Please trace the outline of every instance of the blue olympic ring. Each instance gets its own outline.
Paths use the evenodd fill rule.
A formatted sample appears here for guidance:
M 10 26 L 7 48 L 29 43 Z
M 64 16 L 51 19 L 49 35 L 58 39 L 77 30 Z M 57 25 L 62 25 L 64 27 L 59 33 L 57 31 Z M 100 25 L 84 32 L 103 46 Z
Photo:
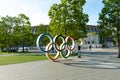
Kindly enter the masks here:
M 40 42 L 43 38 L 45 36 L 46 36 L 50 39 L 50 43 L 53 43 L 53 39 L 51 35 L 49 34 L 40 34 L 37 39 L 37 43 L 38 49 L 39 47 L 41 51 L 44 52 L 49 52 L 44 49 L 43 48 Z M 52 49 L 51 47 L 50 51 Z

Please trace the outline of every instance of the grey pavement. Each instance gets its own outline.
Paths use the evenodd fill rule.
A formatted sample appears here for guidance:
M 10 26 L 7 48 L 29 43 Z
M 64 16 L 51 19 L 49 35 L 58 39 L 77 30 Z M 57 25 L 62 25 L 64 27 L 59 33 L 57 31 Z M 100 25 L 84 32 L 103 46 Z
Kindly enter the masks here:
M 15 64 L 0 66 L 0 80 L 120 80 L 120 76 L 119 78 L 120 72 L 120 59 L 116 58 L 117 57 L 111 54 L 112 57 L 107 57 L 110 55 L 104 55 L 102 58 L 101 55 L 99 55 L 89 56 L 87 56 L 92 54 L 85 55 L 83 54 L 82 58 L 77 58 L 77 56 L 68 58 L 69 59 L 59 59 L 56 61 L 55 62 L 47 60 L 38 61 L 30 62 L 25 63 Z M 91 51 L 88 50 L 88 52 L 96 52 L 100 50 L 99 49 L 95 49 Z M 111 49 L 107 50 L 106 51 L 106 52 L 111 52 L 111 51 Z M 100 51 L 102 52 L 103 52 L 106 50 L 101 49 Z M 115 51 L 112 50 L 114 52 L 116 52 L 116 48 Z

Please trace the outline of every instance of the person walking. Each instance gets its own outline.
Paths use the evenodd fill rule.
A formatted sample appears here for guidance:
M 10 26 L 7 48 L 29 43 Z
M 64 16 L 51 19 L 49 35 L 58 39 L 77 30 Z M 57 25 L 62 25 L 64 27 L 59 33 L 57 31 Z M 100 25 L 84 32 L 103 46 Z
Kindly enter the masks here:
M 81 47 L 78 43 L 78 58 L 81 58 Z
M 91 50 L 92 46 L 90 44 L 89 46 L 89 50 Z

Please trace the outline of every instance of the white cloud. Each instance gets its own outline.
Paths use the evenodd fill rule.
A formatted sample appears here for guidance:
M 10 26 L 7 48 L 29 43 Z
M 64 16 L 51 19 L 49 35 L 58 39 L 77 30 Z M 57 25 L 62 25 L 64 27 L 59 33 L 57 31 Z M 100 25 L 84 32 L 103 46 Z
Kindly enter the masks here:
M 43 13 L 38 13 L 40 12 L 36 13 L 38 12 L 34 13 L 33 15 L 30 19 L 31 23 L 32 21 L 32 25 L 47 24 L 49 23 L 49 19 L 47 15 Z
M 42 9 L 43 6 L 38 6 L 40 7 L 36 6 L 38 7 L 34 6 L 37 4 L 32 5 L 34 4 L 30 4 L 28 5 L 24 5 L 23 8 L 22 13 L 23 11 L 25 15 L 26 14 L 30 19 L 32 25 L 34 26 L 35 25 L 44 24 L 48 24 L 49 23 L 48 12 Z
M 0 0 L 0 16 L 5 16 L 7 15 L 12 16 L 16 16 L 20 13 L 22 13 L 29 17 L 30 19 L 31 24 L 34 25 L 45 24 L 49 24 L 49 20 L 48 13 L 49 7 L 51 6 L 52 2 L 50 4 L 49 2 L 45 3 L 47 1 L 38 1 L 40 0 L 36 1 L 31 1 L 27 0 L 29 1 L 19 0 L 4 0 L 2 1 Z

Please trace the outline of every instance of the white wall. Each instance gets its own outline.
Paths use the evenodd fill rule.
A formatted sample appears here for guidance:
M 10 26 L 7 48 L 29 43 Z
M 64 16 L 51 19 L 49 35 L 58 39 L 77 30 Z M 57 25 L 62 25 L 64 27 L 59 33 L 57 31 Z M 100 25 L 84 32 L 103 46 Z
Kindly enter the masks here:
M 82 40 L 87 42 L 87 43 L 91 41 L 94 41 L 94 44 L 99 44 L 99 39 L 98 34 L 95 34 L 91 36 L 87 35 L 89 36 L 85 38 Z

